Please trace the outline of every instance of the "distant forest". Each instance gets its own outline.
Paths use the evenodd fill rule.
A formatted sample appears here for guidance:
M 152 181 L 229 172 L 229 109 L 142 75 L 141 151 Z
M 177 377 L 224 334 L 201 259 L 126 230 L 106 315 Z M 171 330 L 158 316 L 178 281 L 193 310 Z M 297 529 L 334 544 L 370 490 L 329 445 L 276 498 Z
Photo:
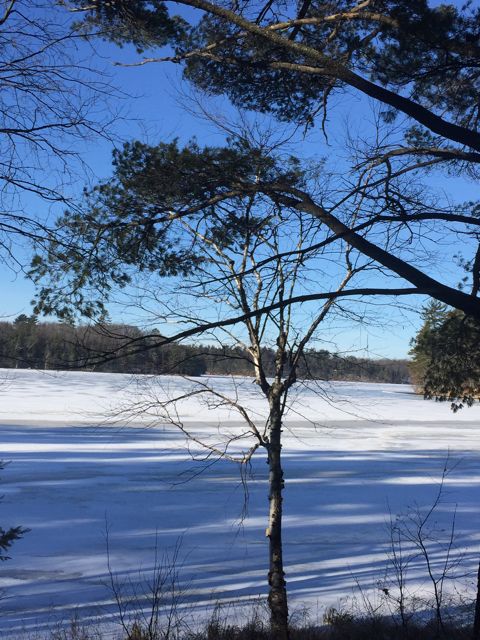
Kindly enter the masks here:
M 117 324 L 75 327 L 68 324 L 56 323 L 37 323 L 36 318 L 21 315 L 13 322 L 0 322 L 0 368 L 68 369 L 83 369 L 108 372 L 150 374 L 213 375 L 253 375 L 253 370 L 247 352 L 239 347 L 218 347 L 209 345 L 171 344 L 158 348 L 149 348 L 157 332 L 150 332 L 148 336 L 137 327 Z M 409 382 L 408 360 L 383 359 L 375 360 L 342 355 L 324 350 L 311 350 L 306 352 L 299 371 L 299 379 L 345 380 L 396 383 Z M 141 352 L 101 363 L 102 356 L 118 350 L 134 337 Z M 267 370 L 273 373 L 274 351 L 266 348 L 263 355 Z M 90 363 L 94 355 L 96 362 L 94 366 Z

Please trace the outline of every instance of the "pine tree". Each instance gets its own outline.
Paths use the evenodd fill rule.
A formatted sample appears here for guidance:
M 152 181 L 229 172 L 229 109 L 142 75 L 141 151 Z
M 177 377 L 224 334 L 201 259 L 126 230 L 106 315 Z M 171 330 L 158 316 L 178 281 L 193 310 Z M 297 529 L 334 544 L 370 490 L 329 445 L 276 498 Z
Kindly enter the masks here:
M 0 527 L 0 561 L 5 561 L 11 559 L 6 553 L 14 543 L 16 541 L 22 538 L 29 530 L 20 526 L 12 527 L 6 530 Z M 4 468 L 5 464 L 3 461 L 0 461 L 0 470 Z
M 443 304 L 433 299 L 424 307 L 422 315 L 423 323 L 417 335 L 412 339 L 411 343 L 412 347 L 409 353 L 412 357 L 410 368 L 412 382 L 419 392 L 423 392 L 426 372 L 430 362 L 433 357 L 436 332 L 444 321 L 447 313 L 447 307 Z
M 480 380 L 480 322 L 457 310 L 446 311 L 437 303 L 433 303 L 425 310 L 425 322 L 415 340 L 412 350 L 413 357 L 412 375 L 416 383 L 423 391 L 425 398 L 451 402 L 452 409 L 456 411 L 464 406 L 471 406 L 479 396 Z

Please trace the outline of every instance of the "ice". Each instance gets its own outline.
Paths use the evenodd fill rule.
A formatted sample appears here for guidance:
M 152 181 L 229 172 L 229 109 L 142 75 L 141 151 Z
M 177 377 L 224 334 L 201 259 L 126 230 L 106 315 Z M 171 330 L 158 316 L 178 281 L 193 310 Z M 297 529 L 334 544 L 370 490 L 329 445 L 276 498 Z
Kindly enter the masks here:
M 160 555 L 180 542 L 180 583 L 189 585 L 184 605 L 202 611 L 220 602 L 241 602 L 266 593 L 267 543 L 265 532 L 268 506 L 265 455 L 261 450 L 256 454 L 244 486 L 238 464 L 202 454 L 196 444 L 188 450 L 185 435 L 162 415 L 152 397 L 161 400 L 185 395 L 197 382 L 173 376 L 158 379 L 115 374 L 2 370 L 0 393 L 0 458 L 10 462 L 1 474 L 0 524 L 4 527 L 21 525 L 32 530 L 11 549 L 12 559 L 0 566 L 0 587 L 5 592 L 0 604 L 0 628 L 3 637 L 19 630 L 38 630 L 73 616 L 110 621 L 116 612 L 108 582 L 106 533 L 108 529 L 111 567 L 121 580 L 128 578 L 137 583 L 153 569 L 155 545 Z M 283 448 L 286 481 L 284 535 L 286 570 L 292 610 L 305 603 L 314 616 L 351 593 L 357 582 L 372 590 L 383 575 L 389 538 L 388 519 L 415 506 L 428 506 L 434 501 L 445 464 L 450 469 L 436 516 L 437 526 L 448 531 L 456 504 L 456 544 L 464 554 L 464 569 L 475 574 L 480 536 L 480 512 L 478 505 L 480 470 L 479 406 L 453 414 L 447 404 L 423 401 L 408 385 L 312 382 L 296 386 L 285 423 Z M 214 407 L 200 394 L 177 404 L 174 418 L 199 439 L 221 448 L 230 437 L 246 430 L 239 414 L 227 406 Z M 260 428 L 266 416 L 266 402 L 250 379 L 217 377 L 200 381 L 247 407 Z M 410 568 L 410 580 L 423 582 L 420 560 Z M 238 440 L 230 452 L 246 450 L 251 440 Z

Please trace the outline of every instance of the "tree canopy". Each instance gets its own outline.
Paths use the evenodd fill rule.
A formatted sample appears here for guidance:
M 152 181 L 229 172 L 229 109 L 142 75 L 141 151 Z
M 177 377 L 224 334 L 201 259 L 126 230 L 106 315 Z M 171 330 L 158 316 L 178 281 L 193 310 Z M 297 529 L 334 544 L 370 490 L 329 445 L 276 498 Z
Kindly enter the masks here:
M 413 360 L 412 368 L 417 386 L 422 390 L 426 398 L 450 402 L 452 408 L 455 412 L 465 406 L 471 406 L 480 394 L 480 324 L 474 319 L 456 310 L 449 310 L 445 307 L 432 302 L 424 311 L 424 323 L 413 342 L 411 353 Z
M 65 317 L 80 312 L 92 318 L 101 317 L 112 288 L 127 286 L 134 271 L 151 272 L 161 276 L 186 274 L 197 270 L 204 258 L 197 251 L 197 240 L 190 240 L 181 222 L 205 223 L 211 236 L 232 243 L 245 231 L 237 206 L 254 197 L 274 208 L 279 223 L 283 224 L 281 211 L 294 211 L 310 220 L 310 229 L 323 230 L 320 242 L 313 238 L 301 249 L 304 255 L 329 247 L 348 245 L 366 260 L 376 261 L 411 283 L 415 287 L 366 287 L 342 291 L 341 296 L 371 296 L 423 294 L 433 296 L 473 315 L 480 314 L 480 303 L 476 297 L 442 283 L 408 262 L 411 241 L 401 233 L 405 225 L 420 224 L 430 217 L 421 210 L 407 217 L 396 209 L 395 202 L 386 202 L 379 211 L 377 199 L 370 203 L 361 198 L 362 210 L 354 202 L 340 196 L 340 201 L 328 210 L 322 205 L 323 195 L 316 188 L 306 167 L 295 157 L 278 157 L 241 139 L 232 141 L 225 147 L 199 147 L 194 141 L 181 149 L 177 142 L 149 146 L 137 142 L 126 144 L 122 151 L 114 152 L 114 177 L 87 193 L 83 209 L 68 211 L 58 223 L 58 233 L 47 254 L 35 257 L 32 273 L 41 286 L 36 310 Z M 318 290 L 302 300 L 327 299 L 331 294 L 324 290 Z M 302 299 L 281 301 L 287 306 Z M 271 215 L 264 208 L 262 220 Z
M 476 132 L 480 12 L 469 3 L 460 8 L 452 4 L 432 6 L 425 0 L 364 0 L 360 2 L 303 0 L 287 2 L 280 0 L 240 4 L 194 0 L 167 2 L 140 0 L 135 2 L 95 0 L 87 5 L 76 0 L 79 11 L 83 11 L 85 24 L 97 26 L 103 37 L 121 44 L 131 42 L 141 51 L 169 44 L 174 53 L 160 58 L 146 58 L 145 62 L 167 60 L 184 64 L 185 75 L 203 89 L 216 93 L 226 93 L 236 105 L 274 114 L 281 119 L 312 123 L 325 106 L 329 93 L 347 85 L 386 105 L 386 117 L 391 117 L 390 109 L 403 113 L 430 132 L 419 135 L 432 154 L 437 142 L 431 135 L 440 135 L 440 145 L 454 143 L 480 151 L 480 135 Z M 185 16 L 185 8 L 199 10 Z M 450 150 L 454 154 L 463 152 L 457 147 Z
M 477 297 L 480 264 L 477 238 L 480 219 L 475 201 L 454 205 L 440 198 L 427 199 L 420 188 L 414 194 L 410 185 L 434 168 L 462 176 L 475 177 L 480 154 L 480 136 L 478 129 L 478 79 L 480 12 L 469 2 L 461 8 L 452 4 L 433 6 L 425 0 L 378 0 L 318 2 L 314 0 L 291 1 L 272 0 L 262 3 L 229 3 L 201 0 L 114 2 L 97 0 L 85 5 L 78 0 L 73 3 L 81 22 L 100 36 L 122 45 L 133 43 L 140 55 L 131 64 L 170 62 L 181 65 L 187 80 L 208 94 L 226 94 L 233 104 L 308 127 L 323 124 L 336 108 L 329 97 L 353 93 L 371 98 L 379 105 L 380 119 L 387 130 L 355 139 L 349 186 L 335 202 L 325 196 L 319 203 L 307 189 L 301 194 L 269 180 L 268 194 L 307 210 L 360 252 L 413 285 L 416 291 L 425 293 L 480 319 L 480 304 Z M 426 221 L 431 221 L 446 233 L 461 233 L 468 238 L 466 260 L 471 262 L 472 292 L 458 291 L 449 281 L 433 277 L 417 265 L 428 260 L 428 252 L 420 239 L 430 234 Z M 361 234 L 337 214 L 339 207 L 347 205 L 360 211 L 369 232 Z M 415 250 L 398 257 L 385 247 L 384 235 L 403 234 L 404 242 L 415 243 Z M 241 186 L 244 191 L 251 189 L 243 179 Z

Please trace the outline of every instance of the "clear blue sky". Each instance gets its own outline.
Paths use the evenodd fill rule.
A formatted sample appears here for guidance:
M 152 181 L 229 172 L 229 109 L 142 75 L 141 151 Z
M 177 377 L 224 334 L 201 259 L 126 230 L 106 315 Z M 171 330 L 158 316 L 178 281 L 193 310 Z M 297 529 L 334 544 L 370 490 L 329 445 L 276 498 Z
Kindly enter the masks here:
M 120 139 L 138 138 L 153 143 L 178 137 L 183 142 L 195 135 L 201 144 L 221 143 L 223 134 L 210 123 L 195 117 L 182 107 L 182 92 L 189 90 L 182 82 L 179 68 L 169 64 L 154 64 L 129 68 L 110 64 L 109 60 L 128 62 L 138 60 L 137 54 L 129 49 L 120 50 L 113 46 L 102 44 L 100 48 L 104 58 L 104 65 L 112 76 L 113 83 L 129 95 L 117 103 L 124 115 L 115 126 L 116 133 Z M 422 301 L 414 298 L 388 306 L 378 306 L 378 321 L 363 325 L 358 323 L 336 322 L 325 337 L 331 344 L 331 348 L 376 357 L 406 357 L 410 340 L 420 325 L 418 310 Z M 336 142 L 348 121 L 353 130 L 370 128 L 370 105 L 358 99 L 334 97 L 327 130 L 332 144 L 327 145 L 322 134 L 316 129 L 295 148 L 295 153 L 304 157 L 327 157 L 335 151 Z M 32 284 L 23 278 L 22 274 L 1 265 L 2 299 L 0 315 L 6 318 L 14 318 L 20 313 L 29 313 L 34 290 Z M 82 175 L 70 189 L 79 194 L 87 179 L 91 182 L 110 176 L 112 143 L 97 139 L 94 143 L 89 141 L 81 152 L 91 170 L 90 176 Z M 473 185 L 453 180 L 446 182 L 443 175 L 431 177 L 433 183 L 437 182 L 456 199 L 474 198 Z M 59 211 L 49 209 L 44 203 L 25 198 L 22 206 L 33 211 L 42 218 L 54 218 Z M 235 116 L 224 100 L 219 99 L 213 102 L 213 109 Z M 457 249 L 453 237 L 448 247 L 441 250 L 451 254 Z M 17 255 L 24 261 L 28 261 L 27 251 L 16 248 Z

